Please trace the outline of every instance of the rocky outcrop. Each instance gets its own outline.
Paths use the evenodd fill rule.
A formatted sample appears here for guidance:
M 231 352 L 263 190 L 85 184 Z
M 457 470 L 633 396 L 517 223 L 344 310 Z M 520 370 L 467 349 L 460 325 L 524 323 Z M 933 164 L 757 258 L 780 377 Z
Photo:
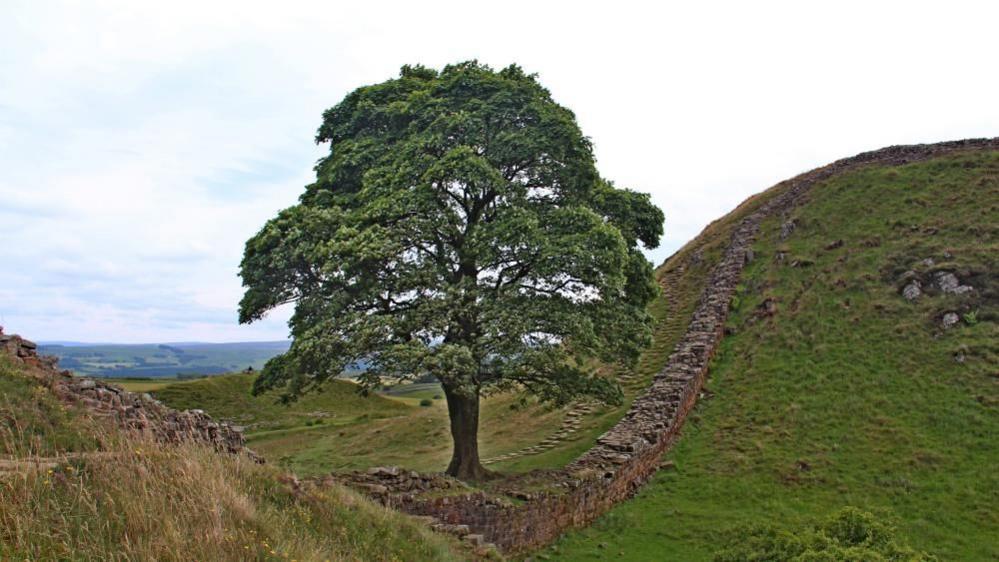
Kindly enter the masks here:
M 902 295 L 906 300 L 911 302 L 917 300 L 922 294 L 920 281 L 917 278 L 908 282 L 902 290 Z
M 30 358 L 38 358 L 37 353 L 37 345 L 33 342 L 24 339 L 16 335 L 9 335 L 3 334 L 3 329 L 0 327 L 0 352 L 6 353 L 10 357 L 23 361 Z
M 259 462 L 264 462 L 261 458 L 245 446 L 245 439 L 241 432 L 224 422 L 217 422 L 200 410 L 177 411 L 164 405 L 146 394 L 133 393 L 99 380 L 75 376 L 68 371 L 57 370 L 57 358 L 38 356 L 35 344 L 16 335 L 5 335 L 0 332 L 0 351 L 13 359 L 30 367 L 29 372 L 44 384 L 63 401 L 84 407 L 94 416 L 109 419 L 122 428 L 150 436 L 158 441 L 172 443 L 195 441 L 209 444 L 221 452 L 247 455 Z
M 935 276 L 936 284 L 940 291 L 946 294 L 962 295 L 974 291 L 974 288 L 968 285 L 963 285 L 955 274 L 951 272 L 938 271 Z

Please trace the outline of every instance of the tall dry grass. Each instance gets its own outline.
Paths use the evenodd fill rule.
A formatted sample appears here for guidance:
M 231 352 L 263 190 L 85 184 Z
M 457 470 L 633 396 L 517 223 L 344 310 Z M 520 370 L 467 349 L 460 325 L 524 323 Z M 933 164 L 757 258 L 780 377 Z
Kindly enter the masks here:
M 402 515 L 373 504 L 339 486 L 296 495 L 282 480 L 283 475 L 275 468 L 257 465 L 246 459 L 219 454 L 206 447 L 193 444 L 174 446 L 126 437 L 104 426 L 93 440 L 101 451 L 53 452 L 47 447 L 39 447 L 39 440 L 55 434 L 32 431 L 25 419 L 37 424 L 39 412 L 49 408 L 0 400 L 0 451 L 4 452 L 7 468 L 0 472 L 0 560 L 149 561 L 342 560 L 452 560 L 459 557 L 451 542 Z M 9 365 L 0 370 L 0 384 L 6 384 L 4 398 L 21 386 L 34 397 L 37 392 L 27 378 L 11 375 Z M 87 432 L 97 427 L 73 412 Z M 36 396 L 43 404 L 52 397 Z

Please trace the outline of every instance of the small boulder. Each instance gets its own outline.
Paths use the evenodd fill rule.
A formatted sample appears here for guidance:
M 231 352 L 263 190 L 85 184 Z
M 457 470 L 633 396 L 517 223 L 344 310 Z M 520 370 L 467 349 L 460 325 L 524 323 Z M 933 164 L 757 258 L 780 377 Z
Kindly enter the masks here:
M 956 325 L 959 321 L 959 316 L 954 312 L 947 312 L 942 316 L 941 324 L 944 329 L 948 329 Z
M 393 466 L 389 467 L 383 466 L 368 468 L 368 474 L 381 477 L 394 477 L 399 475 L 400 471 L 399 467 Z
M 485 543 L 485 539 L 484 535 L 478 534 L 469 534 L 462 537 L 465 541 L 477 547 L 483 546 Z
M 780 239 L 783 240 L 787 239 L 795 230 L 797 226 L 797 219 L 793 219 L 783 223 L 781 226 L 780 235 Z
M 936 274 L 935 278 L 937 286 L 943 293 L 959 295 L 967 293 L 973 290 L 973 287 L 965 285 L 961 285 L 957 276 L 950 272 L 945 272 L 941 271 Z
M 362 484 L 362 487 L 369 493 L 375 495 L 383 495 L 388 493 L 388 489 L 386 486 L 377 484 Z
M 920 297 L 922 293 L 919 282 L 914 280 L 903 288 L 902 294 L 905 299 L 910 302 L 914 301 Z

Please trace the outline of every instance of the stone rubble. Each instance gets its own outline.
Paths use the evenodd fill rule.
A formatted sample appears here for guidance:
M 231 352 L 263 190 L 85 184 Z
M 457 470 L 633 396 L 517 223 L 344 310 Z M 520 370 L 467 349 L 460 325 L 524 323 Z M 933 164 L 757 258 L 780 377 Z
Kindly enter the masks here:
M 948 312 L 943 315 L 941 321 L 941 325 L 944 329 L 948 329 L 954 326 L 958 323 L 960 319 L 958 315 L 954 312 Z
M 952 272 L 938 271 L 935 276 L 935 281 L 937 286 L 943 293 L 948 294 L 960 295 L 971 292 L 975 289 L 970 286 L 961 284 L 957 276 Z
M 782 224 L 779 236 L 780 240 L 785 240 L 790 237 L 793 233 L 797 226 L 797 220 L 789 220 Z
M 921 285 L 918 280 L 913 280 L 906 285 L 903 289 L 902 294 L 905 299 L 910 302 L 914 301 L 920 297 L 922 293 L 921 289 Z
M 445 491 L 462 490 L 468 488 L 462 482 L 442 474 L 424 474 L 414 471 L 404 470 L 399 467 L 383 467 L 371 467 L 368 471 L 329 475 L 315 481 L 322 483 L 338 481 L 364 491 L 373 496 L 387 496 L 390 491 L 395 494 L 412 494 L 433 491 Z
M 975 292 L 975 287 L 968 285 L 963 285 L 955 273 L 948 271 L 942 271 L 918 273 L 914 270 L 908 270 L 896 279 L 896 286 L 901 287 L 901 294 L 907 301 L 912 302 L 924 295 L 924 291 L 928 291 L 931 295 L 935 294 L 964 295 Z M 931 258 L 925 258 L 916 264 L 924 271 L 934 266 L 936 262 Z
M 117 386 L 98 380 L 75 376 L 70 372 L 57 370 L 57 358 L 50 356 L 38 356 L 36 344 L 17 335 L 6 335 L 0 332 L 0 351 L 20 362 L 32 367 L 29 372 L 40 379 L 62 401 L 83 406 L 94 416 L 109 419 L 122 428 L 148 435 L 161 442 L 174 443 L 190 440 L 209 444 L 221 452 L 246 455 L 258 462 L 263 462 L 262 458 L 245 446 L 245 439 L 241 432 L 224 422 L 217 422 L 200 410 L 177 411 L 164 405 L 147 394 L 128 392 Z

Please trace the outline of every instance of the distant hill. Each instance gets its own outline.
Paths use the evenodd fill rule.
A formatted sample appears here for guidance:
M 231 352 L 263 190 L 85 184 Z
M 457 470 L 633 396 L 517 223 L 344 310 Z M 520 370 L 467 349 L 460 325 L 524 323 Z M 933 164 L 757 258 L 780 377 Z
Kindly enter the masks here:
M 183 375 L 209 375 L 244 370 L 250 367 L 258 371 L 268 359 L 286 351 L 290 344 L 287 340 L 263 342 L 203 343 L 194 342 L 151 344 L 91 344 L 76 342 L 43 342 L 39 348 L 39 354 L 58 356 L 60 367 L 88 376 L 153 378 Z

